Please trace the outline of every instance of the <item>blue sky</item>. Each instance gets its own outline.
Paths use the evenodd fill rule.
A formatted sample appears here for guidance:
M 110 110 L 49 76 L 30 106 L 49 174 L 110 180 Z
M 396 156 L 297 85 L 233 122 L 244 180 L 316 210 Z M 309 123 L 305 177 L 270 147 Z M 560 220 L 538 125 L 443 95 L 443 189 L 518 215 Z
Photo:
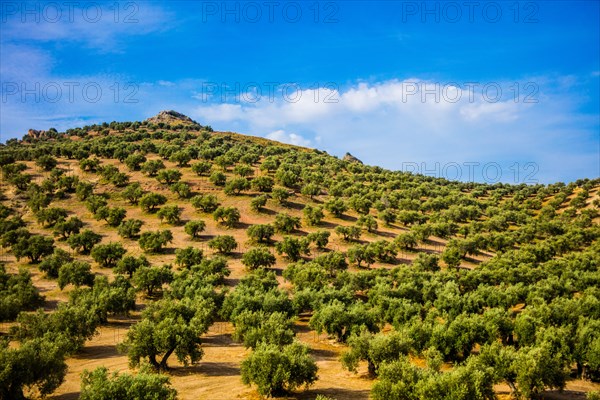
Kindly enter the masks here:
M 80 2 L 74 8 L 67 2 L 38 2 L 4 1 L 0 3 L 1 140 L 21 136 L 29 129 L 66 128 L 104 121 L 142 120 L 164 109 L 174 109 L 216 129 L 235 131 L 318 148 L 341 157 L 347 150 L 369 164 L 465 180 L 518 183 L 569 181 L 600 176 L 600 9 L 598 1 L 498 2 L 494 1 L 456 2 L 386 1 L 258 2 L 184 1 Z

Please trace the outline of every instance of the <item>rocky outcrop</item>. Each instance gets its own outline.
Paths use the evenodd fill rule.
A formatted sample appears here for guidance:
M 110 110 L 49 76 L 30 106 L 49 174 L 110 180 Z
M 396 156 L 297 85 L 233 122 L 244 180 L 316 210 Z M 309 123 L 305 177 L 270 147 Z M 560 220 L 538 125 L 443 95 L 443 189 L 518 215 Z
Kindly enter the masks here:
M 185 124 L 183 125 L 189 124 L 200 125 L 189 117 L 181 113 L 171 110 L 165 110 L 160 112 L 155 116 L 147 119 L 146 121 L 150 123 L 156 124 L 160 122 L 170 124 Z
M 362 161 L 355 157 L 351 154 L 348 151 L 343 158 L 344 162 L 345 161 L 356 163 L 363 164 Z
M 46 131 L 42 130 L 29 129 L 27 135 L 28 136 L 32 138 L 38 139 L 42 137 L 46 136 Z

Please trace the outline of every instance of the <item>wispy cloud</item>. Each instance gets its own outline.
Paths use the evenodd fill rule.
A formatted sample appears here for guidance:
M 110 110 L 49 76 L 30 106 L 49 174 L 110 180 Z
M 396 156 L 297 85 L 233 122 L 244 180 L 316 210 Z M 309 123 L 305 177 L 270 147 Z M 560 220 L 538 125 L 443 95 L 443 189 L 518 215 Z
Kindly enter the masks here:
M 403 163 L 424 163 L 430 167 L 437 163 L 445 164 L 455 162 L 500 163 L 505 169 L 504 181 L 515 180 L 510 165 L 534 163 L 540 168 L 536 175 L 538 180 L 566 179 L 570 176 L 594 176 L 597 172 L 598 160 L 597 147 L 591 146 L 597 138 L 597 115 L 588 115 L 577 112 L 577 98 L 569 90 L 568 82 L 575 84 L 572 77 L 558 79 L 548 78 L 533 98 L 529 90 L 518 95 L 508 89 L 514 82 L 493 83 L 504 89 L 503 98 L 493 102 L 495 95 L 482 95 L 483 82 L 477 87 L 439 86 L 439 97 L 434 92 L 435 82 L 416 79 L 394 80 L 372 83 L 359 83 L 344 90 L 331 92 L 323 88 L 317 97 L 312 89 L 303 91 L 295 102 L 286 101 L 281 95 L 272 102 L 209 104 L 202 104 L 194 110 L 193 117 L 202 121 L 209 121 L 219 127 L 233 127 L 252 134 L 265 136 L 290 143 L 301 140 L 284 132 L 292 132 L 310 144 L 311 138 L 320 137 L 320 147 L 339 155 L 349 151 L 365 161 L 394 169 L 402 168 Z M 578 163 L 557 165 L 559 159 L 578 160 Z M 314 101 L 327 97 L 335 102 Z M 429 93 L 422 92 L 427 86 Z
M 147 2 L 109 3 L 102 3 L 56 2 L 49 5 L 41 2 L 15 2 L 13 8 L 3 8 L 1 31 L 2 43 L 25 42 L 32 44 L 42 44 L 55 43 L 61 45 L 72 43 L 80 45 L 105 53 L 116 53 L 124 51 L 127 38 L 165 31 L 173 26 L 168 22 L 173 19 L 174 15 L 166 9 Z

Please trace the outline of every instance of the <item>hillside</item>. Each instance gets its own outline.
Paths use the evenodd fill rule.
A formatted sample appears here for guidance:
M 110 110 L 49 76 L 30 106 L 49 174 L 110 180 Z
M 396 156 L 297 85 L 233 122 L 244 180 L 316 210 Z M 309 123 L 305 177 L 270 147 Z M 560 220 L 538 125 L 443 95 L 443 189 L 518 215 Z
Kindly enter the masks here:
M 41 365 L 59 375 L 46 389 L 50 399 L 77 399 L 81 393 L 82 373 L 104 365 L 111 372 L 158 371 L 167 376 L 179 399 L 260 399 L 256 379 L 248 386 L 242 382 L 242 362 L 256 354 L 288 354 L 293 340 L 308 346 L 308 355 L 316 364 L 318 378 L 304 390 L 303 380 L 271 393 L 294 399 L 370 399 L 485 399 L 513 395 L 525 398 L 583 399 L 589 391 L 599 390 L 600 368 L 600 180 L 582 179 L 571 184 L 523 185 L 462 183 L 368 166 L 352 155 L 339 159 L 324 152 L 230 132 L 218 132 L 170 110 L 142 122 L 108 123 L 67 130 L 32 131 L 21 140 L 10 140 L 0 147 L 1 245 L 0 332 L 7 340 L 0 356 L 0 365 L 14 362 L 13 372 Z M 43 347 L 48 341 L 58 348 L 56 359 L 18 364 L 16 353 L 30 342 Z M 37 396 L 44 378 L 22 378 L 26 395 Z M 292 377 L 311 376 L 305 364 L 292 372 Z M 0 397 L 15 395 L 1 386 L 15 377 L 0 379 Z M 61 377 L 60 366 L 64 357 L 67 368 Z M 154 370 L 142 365 L 157 360 Z

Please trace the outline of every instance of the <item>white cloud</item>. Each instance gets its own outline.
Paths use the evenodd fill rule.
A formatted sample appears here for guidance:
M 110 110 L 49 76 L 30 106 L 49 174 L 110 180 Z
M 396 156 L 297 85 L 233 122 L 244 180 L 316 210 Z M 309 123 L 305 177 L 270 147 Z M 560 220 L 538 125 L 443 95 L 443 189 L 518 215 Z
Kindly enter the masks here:
M 311 145 L 311 141 L 306 139 L 298 134 L 292 133 L 287 133 L 283 130 L 277 130 L 266 135 L 267 138 L 273 140 L 281 142 L 306 147 Z
M 32 4 L 20 3 L 15 3 L 15 7 L 3 14 L 3 19 L 0 29 L 2 42 L 21 41 L 26 40 L 43 44 L 53 42 L 62 44 L 71 42 L 85 45 L 96 50 L 107 53 L 121 52 L 124 44 L 122 39 L 133 36 L 141 36 L 170 29 L 171 24 L 166 23 L 174 17 L 169 11 L 148 2 L 110 3 L 100 3 L 56 2 L 45 4 L 41 1 Z M 30 14 L 25 14 L 24 9 L 30 10 Z
M 334 91 L 321 88 L 320 94 L 326 93 L 333 102 L 325 102 L 323 95 L 316 96 L 314 89 L 300 92 L 299 101 L 289 102 L 282 96 L 276 96 L 274 101 L 260 101 L 252 103 L 201 104 L 193 112 L 192 118 L 204 121 L 219 129 L 230 129 L 296 144 L 309 145 L 305 138 L 311 136 L 320 148 L 339 155 L 349 151 L 366 162 L 394 169 L 401 169 L 404 162 L 430 163 L 497 162 L 506 167 L 504 181 L 510 181 L 510 164 L 533 162 L 539 164 L 538 178 L 544 181 L 596 175 L 598 162 L 597 147 L 589 146 L 598 128 L 596 116 L 587 116 L 578 112 L 577 97 L 570 93 L 568 83 L 577 81 L 571 76 L 539 79 L 539 92 L 532 103 L 524 101 L 529 92 L 521 91 L 518 96 L 510 89 L 514 81 L 493 83 L 501 87 L 503 96 L 496 102 L 494 89 L 483 93 L 484 82 L 474 87 L 438 84 L 416 78 L 369 83 L 358 83 L 344 90 Z M 564 168 L 562 173 L 557 174 L 556 158 L 576 159 L 579 155 L 581 162 Z

